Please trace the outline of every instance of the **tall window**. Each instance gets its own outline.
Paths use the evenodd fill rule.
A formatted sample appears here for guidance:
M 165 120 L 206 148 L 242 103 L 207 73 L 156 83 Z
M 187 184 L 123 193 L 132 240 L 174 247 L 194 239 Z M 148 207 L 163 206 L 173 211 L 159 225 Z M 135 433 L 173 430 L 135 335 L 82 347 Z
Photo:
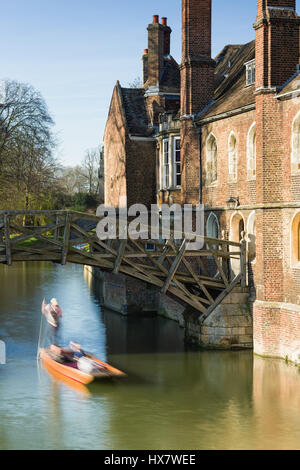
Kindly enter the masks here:
M 180 137 L 174 137 L 174 136 L 163 140 L 162 144 L 161 167 L 161 189 L 173 189 L 181 187 L 181 154 Z
M 255 63 L 255 59 L 251 61 L 250 61 L 245 64 L 246 68 L 246 86 L 251 86 L 249 85 L 255 84 L 256 74 Z
M 249 180 L 257 178 L 256 177 L 256 127 L 255 122 L 251 127 L 248 134 L 247 145 L 247 176 Z
M 169 154 L 169 140 L 167 139 L 166 138 L 163 142 L 163 188 L 165 189 L 169 188 L 170 184 L 170 173 Z
M 206 227 L 207 237 L 212 238 L 218 239 L 219 237 L 219 224 L 217 216 L 213 213 L 210 213 L 210 214 L 207 220 Z
M 234 133 L 231 133 L 230 137 L 229 138 L 228 150 L 229 156 L 229 180 L 232 181 L 236 181 L 237 179 L 237 162 L 238 158 L 237 151 L 237 142 Z
M 294 218 L 292 224 L 292 231 L 291 235 L 292 245 L 291 249 L 292 251 L 292 265 L 299 267 L 300 267 L 300 212 L 298 212 Z
M 296 117 L 293 123 L 292 132 L 292 158 L 291 165 L 292 173 L 298 173 L 300 170 L 300 112 Z
M 206 149 L 206 160 L 207 158 L 206 167 L 206 178 L 207 184 L 212 184 L 217 182 L 218 173 L 217 170 L 217 143 L 216 139 L 213 134 L 210 134 L 210 135 L 207 140 Z
M 181 151 L 180 138 L 175 137 L 177 138 L 174 138 L 174 183 L 175 187 L 181 187 Z

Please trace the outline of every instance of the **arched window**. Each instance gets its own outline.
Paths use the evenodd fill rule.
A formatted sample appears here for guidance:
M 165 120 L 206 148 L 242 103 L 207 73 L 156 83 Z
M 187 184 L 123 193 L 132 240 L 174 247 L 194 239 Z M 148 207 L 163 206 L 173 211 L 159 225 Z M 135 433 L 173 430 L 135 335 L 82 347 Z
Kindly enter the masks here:
M 298 113 L 294 120 L 292 128 L 292 152 L 291 165 L 292 173 L 299 173 L 300 169 L 300 113 Z
M 217 182 L 218 173 L 217 170 L 217 143 L 216 139 L 213 134 L 210 134 L 207 140 L 206 147 L 206 180 L 207 184 L 212 184 L 216 182 Z
M 291 246 L 292 252 L 292 265 L 300 267 L 300 212 L 298 212 L 294 218 L 292 224 L 291 234 L 292 248 Z
M 219 222 L 217 217 L 214 213 L 210 213 L 210 214 L 207 220 L 206 227 L 206 233 L 208 238 L 212 238 L 219 239 L 220 233 L 220 229 Z M 218 245 L 214 245 L 210 246 L 211 245 L 207 244 L 207 249 L 210 249 L 211 247 L 216 250 L 218 249 Z
M 249 180 L 257 178 L 256 177 L 256 124 L 254 123 L 251 127 L 248 134 L 247 145 L 247 176 Z
M 235 136 L 233 132 L 232 132 L 229 137 L 228 148 L 228 154 L 229 160 L 228 158 L 229 174 L 229 181 L 233 181 L 233 182 L 237 181 L 237 164 L 238 160 L 237 149 L 237 141 Z
M 208 217 L 206 225 L 206 229 L 207 237 L 212 238 L 219 238 L 220 229 L 218 220 L 217 216 L 213 213 L 210 213 L 209 217 Z

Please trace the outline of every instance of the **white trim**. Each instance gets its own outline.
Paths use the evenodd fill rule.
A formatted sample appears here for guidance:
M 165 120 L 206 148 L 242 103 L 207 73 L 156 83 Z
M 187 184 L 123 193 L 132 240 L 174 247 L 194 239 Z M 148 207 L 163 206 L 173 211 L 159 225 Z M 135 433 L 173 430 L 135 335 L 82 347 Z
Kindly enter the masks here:
M 179 141 L 181 144 L 181 140 L 180 136 L 174 136 L 172 137 L 173 153 L 173 167 L 172 171 L 173 183 L 174 188 L 179 189 L 181 188 L 181 185 L 177 185 L 176 182 L 177 175 L 176 168 L 176 163 L 177 165 L 176 158 L 176 141 Z M 182 176 L 182 169 L 180 166 L 180 175 Z M 181 148 L 180 151 L 180 155 L 182 158 L 181 152 Z M 180 161 L 180 165 L 181 165 L 181 159 Z
M 300 88 L 297 89 L 293 91 L 287 92 L 283 94 L 275 96 L 274 98 L 276 99 L 280 99 L 288 96 L 293 95 L 296 97 L 298 97 L 300 94 Z
M 233 110 L 211 116 L 207 118 L 200 119 L 199 122 L 197 118 L 197 125 L 200 124 L 204 124 L 219 120 L 226 119 L 234 116 L 240 114 L 246 113 L 256 109 L 256 105 L 255 103 L 243 107 L 237 108 Z
M 255 300 L 254 305 L 271 308 L 274 309 L 278 309 L 283 310 L 281 309 L 287 310 L 291 310 L 300 313 L 300 305 L 296 304 L 281 302 L 264 301 L 260 300 Z
M 131 141 L 146 142 L 153 142 L 157 140 L 153 137 L 140 137 L 129 134 L 129 137 Z

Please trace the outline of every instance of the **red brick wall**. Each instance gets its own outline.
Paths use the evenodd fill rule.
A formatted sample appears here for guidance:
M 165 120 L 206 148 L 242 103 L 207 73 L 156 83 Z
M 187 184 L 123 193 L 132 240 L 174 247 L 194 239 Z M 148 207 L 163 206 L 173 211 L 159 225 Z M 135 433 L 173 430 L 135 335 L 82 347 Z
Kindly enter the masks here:
M 114 90 L 110 107 L 104 138 L 104 155 L 105 161 L 104 165 L 105 177 L 105 204 L 109 206 L 118 207 L 120 197 L 127 197 L 126 178 L 126 152 L 125 148 L 126 140 L 126 130 L 123 112 L 120 103 L 119 88 L 117 84 Z
M 211 102 L 213 96 L 214 86 L 214 68 L 215 64 L 211 57 L 211 0 L 182 0 L 182 54 L 181 77 L 181 115 L 190 115 L 198 112 Z
M 127 204 L 130 205 L 138 203 L 148 206 L 156 202 L 156 141 L 133 141 L 129 137 L 121 104 L 120 90 L 117 84 L 114 90 L 108 118 L 106 126 L 104 139 L 105 159 L 105 203 L 118 208 L 120 197 L 127 198 Z
M 257 87 L 268 86 L 279 86 L 286 82 L 296 71 L 296 67 L 299 60 L 299 19 L 295 10 L 295 0 L 258 0 L 258 10 L 257 21 L 255 25 L 256 35 Z M 293 8 L 295 11 L 280 9 L 279 7 L 286 7 Z M 267 7 L 277 7 L 276 9 L 271 9 Z
M 143 204 L 150 208 L 151 204 L 156 204 L 156 141 L 144 142 L 131 141 L 128 137 L 126 145 L 126 152 L 127 156 L 126 163 L 126 168 L 127 200 L 128 206 L 138 203 Z
M 247 140 L 249 131 L 256 118 L 254 110 L 234 117 L 217 121 L 206 125 L 202 127 L 201 147 L 202 175 L 202 188 L 203 203 L 214 207 L 219 206 L 226 206 L 226 203 L 231 196 L 235 197 L 239 196 L 241 205 L 252 204 L 256 202 L 256 182 L 247 178 Z M 206 186 L 206 168 L 207 164 L 206 157 L 206 146 L 207 138 L 212 133 L 215 137 L 217 142 L 218 152 L 218 185 Z M 229 164 L 228 145 L 229 137 L 231 132 L 234 132 L 237 142 L 238 164 L 238 176 L 236 184 L 229 181 L 229 173 L 228 162 Z
M 200 196 L 200 149 L 199 140 L 200 138 L 199 133 L 194 127 L 193 120 L 187 119 L 182 121 L 181 128 L 181 143 L 182 165 L 181 192 L 182 204 L 199 204 Z

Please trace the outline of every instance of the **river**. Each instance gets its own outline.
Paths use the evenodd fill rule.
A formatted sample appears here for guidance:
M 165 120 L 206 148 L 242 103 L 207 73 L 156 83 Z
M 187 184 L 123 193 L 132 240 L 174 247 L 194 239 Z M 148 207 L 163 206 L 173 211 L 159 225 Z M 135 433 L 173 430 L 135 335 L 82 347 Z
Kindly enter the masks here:
M 0 266 L 0 337 L 7 345 L 7 364 L 0 366 L 0 449 L 94 449 L 113 450 L 144 449 L 148 450 L 283 449 L 300 449 L 300 375 L 297 368 L 276 360 L 269 360 L 253 357 L 252 351 L 234 352 L 210 352 L 186 351 L 183 345 L 183 330 L 174 322 L 160 318 L 125 318 L 115 313 L 101 309 L 96 293 L 97 289 L 96 281 L 78 265 L 56 266 L 49 263 L 22 263 L 10 267 Z M 44 297 L 49 298 L 56 296 L 64 310 L 61 339 L 66 344 L 71 340 L 79 341 L 85 348 L 127 373 L 127 379 L 111 382 L 95 383 L 86 388 L 76 388 L 53 377 L 36 363 L 36 355 L 40 324 L 40 305 Z

